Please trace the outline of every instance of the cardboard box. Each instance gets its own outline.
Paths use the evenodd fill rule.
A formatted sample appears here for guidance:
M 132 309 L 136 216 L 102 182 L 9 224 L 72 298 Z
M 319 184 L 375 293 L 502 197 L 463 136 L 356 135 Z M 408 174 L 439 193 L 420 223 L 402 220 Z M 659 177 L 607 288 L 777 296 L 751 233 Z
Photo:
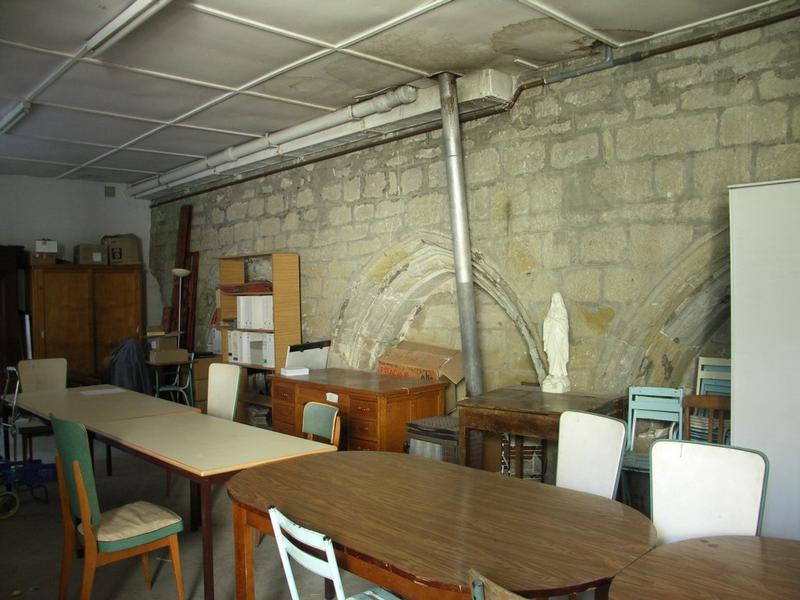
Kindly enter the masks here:
M 179 349 L 161 349 L 155 350 L 151 349 L 149 353 L 149 362 L 155 364 L 171 364 L 188 362 L 188 353 L 186 349 Z
M 57 262 L 56 258 L 56 254 L 52 253 L 30 253 L 30 265 L 53 265 Z
M 165 334 L 153 335 L 148 334 L 147 339 L 148 345 L 150 350 L 172 350 L 178 348 L 178 338 L 177 331 Z
M 379 358 L 378 369 L 380 374 L 392 376 L 428 380 L 436 380 L 445 379 L 456 385 L 464 378 L 463 356 L 460 351 L 426 344 L 404 341 L 390 349 Z
M 55 255 L 58 252 L 57 241 L 48 239 L 40 239 L 34 241 L 34 253 L 51 253 Z
M 141 243 L 138 237 L 133 234 L 120 234 L 122 235 L 104 236 L 100 241 L 108 247 L 108 261 L 110 265 L 116 265 L 141 264 Z
M 105 265 L 108 263 L 108 246 L 102 244 L 82 243 L 74 246 L 73 255 L 73 263 L 82 265 L 86 264 Z

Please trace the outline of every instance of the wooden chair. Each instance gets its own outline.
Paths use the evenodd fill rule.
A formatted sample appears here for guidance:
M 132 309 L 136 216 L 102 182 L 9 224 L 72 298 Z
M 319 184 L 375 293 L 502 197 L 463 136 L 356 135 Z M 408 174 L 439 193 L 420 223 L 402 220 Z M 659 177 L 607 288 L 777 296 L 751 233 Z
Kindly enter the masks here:
M 730 396 L 714 395 L 701 395 L 685 395 L 683 402 L 683 427 L 682 436 L 683 440 L 705 441 L 709 443 L 729 444 L 731 401 Z
M 341 421 L 338 408 L 330 405 L 318 402 L 309 402 L 304 405 L 303 415 L 302 432 L 307 434 L 308 439 L 322 438 L 331 444 L 338 447 L 340 435 Z
M 703 395 L 718 395 L 731 396 L 731 360 L 726 358 L 706 357 L 699 357 L 695 393 Z
M 696 537 L 728 535 L 759 535 L 768 471 L 768 459 L 763 453 L 753 450 L 704 443 L 672 440 L 658 440 L 651 448 L 651 515 L 658 534 L 658 543 L 669 543 Z
M 297 589 L 290 557 L 303 567 L 322 577 L 327 581 L 331 581 L 336 600 L 346 600 L 332 540 L 328 536 L 303 527 L 295 523 L 274 507 L 269 507 L 269 514 L 275 538 L 289 588 L 292 600 L 300 600 Z M 350 597 L 349 600 L 401 600 L 397 596 L 381 588 L 374 588 Z M 311 553 L 306 548 L 317 550 L 324 558 Z M 295 541 L 303 546 L 297 545 Z
M 22 360 L 17 364 L 18 382 L 15 397 L 20 387 L 23 393 L 65 389 L 67 385 L 67 360 L 63 358 L 49 358 L 45 359 Z M 30 460 L 33 455 L 33 438 L 52 435 L 53 431 L 49 424 L 35 417 L 17 419 L 15 425 L 22 438 L 23 454 L 23 459 Z
M 78 543 L 82 542 L 84 553 L 84 564 L 80 596 L 81 600 L 88 600 L 91 595 L 96 568 L 113 562 L 140 555 L 147 589 L 151 588 L 148 553 L 159 548 L 169 548 L 173 566 L 179 600 L 184 599 L 179 548 L 177 535 L 183 528 L 181 517 L 167 509 L 141 500 L 103 513 L 100 509 L 90 457 L 87 432 L 83 424 L 59 419 L 51 415 L 58 453 L 56 460 L 59 492 L 64 534 L 64 542 L 59 591 L 59 600 L 67 599 L 71 567 Z
M 522 600 L 523 596 L 515 594 L 493 582 L 473 569 L 469 569 L 468 573 L 471 584 L 472 596 L 472 600 Z
M 620 475 L 623 454 L 626 446 L 626 424 L 619 419 L 580 411 L 566 411 L 560 416 L 556 480 L 557 486 L 599 495 L 611 499 L 615 497 Z

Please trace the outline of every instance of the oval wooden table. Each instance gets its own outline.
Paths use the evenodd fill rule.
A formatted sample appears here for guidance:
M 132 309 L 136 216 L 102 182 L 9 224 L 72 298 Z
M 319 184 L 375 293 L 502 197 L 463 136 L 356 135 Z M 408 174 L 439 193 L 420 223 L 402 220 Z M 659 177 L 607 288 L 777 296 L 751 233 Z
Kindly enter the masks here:
M 326 533 L 336 542 L 340 567 L 408 598 L 469 598 L 468 569 L 473 568 L 501 585 L 529 597 L 555 595 L 597 586 L 601 597 L 606 597 L 609 582 L 618 572 L 652 548 L 657 536 L 651 522 L 634 509 L 601 497 L 399 453 L 363 452 L 339 452 L 326 455 L 300 457 L 249 469 L 234 476 L 227 485 L 233 504 L 237 599 L 254 598 L 253 562 L 253 538 L 249 526 L 271 534 L 267 510 L 273 505 L 304 526 Z
M 693 539 L 659 546 L 622 571 L 612 582 L 610 597 L 614 600 L 673 600 L 706 598 L 748 600 L 762 600 L 796 598 L 800 592 L 800 541 L 750 536 L 730 536 Z

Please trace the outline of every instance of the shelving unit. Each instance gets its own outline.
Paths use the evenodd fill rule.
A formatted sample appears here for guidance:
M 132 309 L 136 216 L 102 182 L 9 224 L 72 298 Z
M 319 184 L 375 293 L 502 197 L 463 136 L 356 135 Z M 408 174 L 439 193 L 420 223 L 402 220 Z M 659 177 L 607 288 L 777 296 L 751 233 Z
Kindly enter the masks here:
M 219 297 L 220 323 L 223 359 L 228 363 L 228 332 L 232 330 L 270 333 L 274 334 L 275 369 L 263 365 L 235 362 L 243 367 L 278 373 L 285 363 L 288 345 L 301 343 L 299 256 L 294 253 L 267 253 L 219 257 L 219 286 L 232 285 L 241 285 L 253 280 L 252 272 L 258 272 L 256 279 L 269 279 L 272 284 L 272 292 L 245 293 L 225 293 L 220 289 Z M 235 326 L 237 318 L 237 300 L 239 296 L 272 296 L 274 329 L 241 329 Z M 233 327 L 225 323 L 234 323 Z

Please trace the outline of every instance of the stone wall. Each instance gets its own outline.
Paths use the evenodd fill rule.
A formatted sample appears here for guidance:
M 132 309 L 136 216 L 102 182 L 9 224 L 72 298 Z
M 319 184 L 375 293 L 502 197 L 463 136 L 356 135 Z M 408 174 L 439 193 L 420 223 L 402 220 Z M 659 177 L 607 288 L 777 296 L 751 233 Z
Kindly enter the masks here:
M 691 385 L 697 354 L 724 355 L 729 352 L 729 308 L 727 184 L 800 177 L 800 21 L 793 20 L 523 93 L 512 111 L 466 124 L 463 133 L 480 336 L 486 388 L 535 379 L 542 373 L 541 326 L 552 292 L 561 291 L 570 314 L 572 354 L 569 369 L 575 390 L 621 391 L 633 383 Z M 438 131 L 254 180 L 152 210 L 151 266 L 168 298 L 180 203 L 193 203 L 192 248 L 202 252 L 197 322 L 201 341 L 213 307 L 218 255 L 260 251 L 295 251 L 301 255 L 304 340 L 334 338 L 333 362 L 370 370 L 384 347 L 403 338 L 459 347 L 445 172 Z

